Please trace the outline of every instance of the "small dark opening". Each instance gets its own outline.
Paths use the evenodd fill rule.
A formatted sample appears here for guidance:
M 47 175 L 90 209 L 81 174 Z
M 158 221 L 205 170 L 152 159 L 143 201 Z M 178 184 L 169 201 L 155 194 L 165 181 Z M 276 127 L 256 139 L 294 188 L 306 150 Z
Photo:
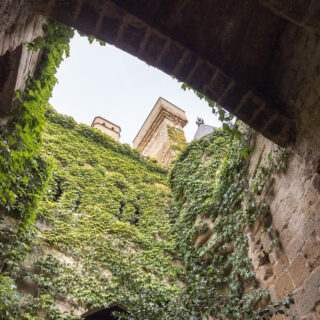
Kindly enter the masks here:
M 83 316 L 85 320 L 118 320 L 119 318 L 118 314 L 123 314 L 123 315 L 127 314 L 125 310 L 122 308 L 118 306 L 114 306 L 106 308 L 97 310 L 98 311 L 93 311 L 89 312 Z
M 10 53 L 8 51 L 6 54 L 0 57 L 0 90 L 1 92 L 9 76 L 10 70 L 10 56 L 9 58 Z

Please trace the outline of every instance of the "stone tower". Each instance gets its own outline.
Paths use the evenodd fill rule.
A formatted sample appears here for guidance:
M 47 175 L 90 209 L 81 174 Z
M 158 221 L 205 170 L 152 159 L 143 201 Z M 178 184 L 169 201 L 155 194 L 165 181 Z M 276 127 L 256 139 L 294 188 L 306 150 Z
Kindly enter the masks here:
M 186 142 L 183 129 L 187 122 L 185 111 L 179 108 L 163 98 L 160 97 L 154 106 L 140 129 L 133 142 L 133 145 L 142 155 L 147 156 L 156 160 L 160 163 L 166 166 L 176 157 L 177 152 Z
M 104 118 L 100 116 L 96 116 L 93 121 L 91 125 L 91 127 L 96 128 L 100 130 L 105 134 L 113 138 L 114 140 L 119 141 L 120 139 L 121 127 Z

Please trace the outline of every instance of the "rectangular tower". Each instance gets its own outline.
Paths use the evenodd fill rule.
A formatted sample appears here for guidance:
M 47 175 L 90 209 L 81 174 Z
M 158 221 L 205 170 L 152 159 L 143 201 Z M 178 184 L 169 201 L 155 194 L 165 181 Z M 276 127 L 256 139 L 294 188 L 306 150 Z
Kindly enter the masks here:
M 96 128 L 100 130 L 105 134 L 113 138 L 114 140 L 119 141 L 120 139 L 121 127 L 104 118 L 100 116 L 96 116 L 93 121 L 91 125 L 91 127 Z
M 176 157 L 176 154 L 179 149 L 179 144 L 185 144 L 186 141 L 183 129 L 187 122 L 185 111 L 179 108 L 163 98 L 160 97 L 149 114 L 135 138 L 132 145 L 143 155 L 154 159 L 166 166 Z

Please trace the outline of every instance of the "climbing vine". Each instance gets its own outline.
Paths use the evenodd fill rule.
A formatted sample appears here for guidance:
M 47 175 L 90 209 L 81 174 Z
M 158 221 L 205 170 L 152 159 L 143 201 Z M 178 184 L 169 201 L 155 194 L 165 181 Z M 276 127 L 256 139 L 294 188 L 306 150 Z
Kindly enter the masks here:
M 80 319 L 80 314 L 93 308 L 116 303 L 125 306 L 132 318 L 139 319 L 236 319 L 266 319 L 290 306 L 290 298 L 276 305 L 270 305 L 268 292 L 258 287 L 248 254 L 247 230 L 259 220 L 268 221 L 269 209 L 261 196 L 271 187 L 273 174 L 285 170 L 287 153 L 271 154 L 267 165 L 258 167 L 252 180 L 248 182 L 248 162 L 250 133 L 240 135 L 231 116 L 209 101 L 214 111 L 218 113 L 225 127 L 198 141 L 192 143 L 186 148 L 180 131 L 169 127 L 169 136 L 176 151 L 182 152 L 171 173 L 169 188 L 166 170 L 145 158 L 128 146 L 120 144 L 96 130 L 76 123 L 72 118 L 59 115 L 47 103 L 56 82 L 55 73 L 62 59 L 69 51 L 69 41 L 74 31 L 51 21 L 46 28 L 46 38 L 39 39 L 29 46 L 31 50 L 42 50 L 41 64 L 36 76 L 30 80 L 24 93 L 18 93 L 15 115 L 0 133 L 0 204 L 12 216 L 22 221 L 24 233 L 14 226 L 9 217 L 2 218 L 0 244 L 1 253 L 0 300 L 0 319 L 19 320 L 41 319 L 58 320 Z M 45 127 L 44 144 L 41 147 L 41 133 Z M 270 231 L 271 225 L 266 223 L 265 227 Z M 36 226 L 31 225 L 38 216 Z
M 17 93 L 16 105 L 14 115 L 6 126 L 1 127 L 0 136 L 0 204 L 9 213 L 24 220 L 34 220 L 34 208 L 44 187 L 48 174 L 48 165 L 42 158 L 39 151 L 41 143 L 41 134 L 44 124 L 44 114 L 47 103 L 51 95 L 52 90 L 57 80 L 55 74 L 64 56 L 69 53 L 69 41 L 73 34 L 71 29 L 54 22 L 50 22 L 46 27 L 45 33 L 46 37 L 38 39 L 29 45 L 30 50 L 41 50 L 41 60 L 38 71 L 32 79 L 29 79 L 25 91 Z
M 240 135 L 238 128 L 235 124 L 235 116 L 234 116 L 223 108 L 217 103 L 214 101 L 210 99 L 205 95 L 196 90 L 184 82 L 180 87 L 184 90 L 190 90 L 194 92 L 200 99 L 205 101 L 211 109 L 213 114 L 216 115 L 221 123 L 224 130 L 229 132 L 233 132 L 233 134 Z
M 182 151 L 186 148 L 187 144 L 185 137 L 184 131 L 181 129 L 169 126 L 168 127 L 168 132 L 170 147 L 176 156 L 177 157 L 179 156 Z
M 47 319 L 80 319 L 80 314 L 92 308 L 106 306 L 114 303 L 124 305 L 134 318 L 161 319 L 162 306 L 174 298 L 179 292 L 176 280 L 181 268 L 173 264 L 175 241 L 168 216 L 168 204 L 170 200 L 170 190 L 167 184 L 167 172 L 159 166 L 143 158 L 128 146 L 122 145 L 97 130 L 84 125 L 79 125 L 71 118 L 60 115 L 50 108 L 46 111 L 47 122 L 42 153 L 46 161 L 50 160 L 52 164 L 52 172 L 44 198 L 39 202 L 37 226 L 30 253 L 26 260 L 33 263 L 24 262 L 17 268 L 15 277 L 22 287 L 28 284 L 35 288 L 28 300 L 34 301 L 34 309 L 21 302 L 20 313 L 11 319 L 30 319 L 22 316 L 28 310 L 27 314 L 35 319 L 42 319 L 39 313 Z M 65 313 L 58 307 L 61 302 L 69 306 L 69 312 Z M 38 299 L 46 299 L 46 304 L 41 304 Z
M 38 305 L 46 304 L 44 297 L 35 299 L 30 303 L 25 302 L 20 309 L 21 295 L 18 291 L 16 282 L 21 265 L 25 255 L 30 248 L 30 243 L 34 236 L 35 230 L 32 224 L 36 218 L 36 208 L 46 185 L 50 172 L 50 164 L 44 159 L 41 149 L 41 134 L 45 125 L 45 110 L 53 88 L 57 80 L 55 74 L 64 56 L 69 54 L 69 41 L 73 34 L 71 29 L 54 22 L 49 22 L 45 27 L 44 38 L 38 39 L 29 45 L 29 50 L 40 50 L 40 61 L 34 76 L 27 81 L 26 88 L 23 92 L 17 92 L 14 112 L 8 123 L 0 129 L 0 204 L 1 212 L 7 215 L 1 215 L 0 252 L 0 319 L 34 319 L 28 311 Z M 14 217 L 14 221 L 9 216 Z
M 190 144 L 182 154 L 171 174 L 170 180 L 175 201 L 171 213 L 172 220 L 175 224 L 177 239 L 177 248 L 186 270 L 184 279 L 186 288 L 181 296 L 169 307 L 168 318 L 181 319 L 208 319 L 212 317 L 216 319 L 268 319 L 274 314 L 284 312 L 292 300 L 287 299 L 275 306 L 269 304 L 269 296 L 267 291 L 258 287 L 248 254 L 248 242 L 245 234 L 250 226 L 254 225 L 258 220 L 269 214 L 267 205 L 262 201 L 256 202 L 257 190 L 261 193 L 273 173 L 277 170 L 284 169 L 285 165 L 281 162 L 277 163 L 270 160 L 270 167 L 261 167 L 250 187 L 248 177 L 249 133 L 243 135 L 240 139 L 229 132 L 218 128 L 212 135 Z

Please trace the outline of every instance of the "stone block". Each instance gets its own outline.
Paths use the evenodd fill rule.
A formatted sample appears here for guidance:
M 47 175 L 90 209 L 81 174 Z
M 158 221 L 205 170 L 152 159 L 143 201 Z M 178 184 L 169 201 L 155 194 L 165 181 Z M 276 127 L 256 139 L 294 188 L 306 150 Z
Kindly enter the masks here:
M 65 1 L 63 0 L 56 0 L 53 5 L 51 11 L 52 16 L 61 21 L 65 23 L 70 22 L 73 18 L 78 6 L 78 1 L 76 0 Z
M 286 320 L 285 316 L 281 315 L 275 315 L 270 319 L 273 320 Z
M 283 272 L 277 279 L 275 285 L 275 289 L 278 299 L 282 299 L 292 292 L 294 289 L 294 285 L 290 277 L 288 272 Z
M 179 62 L 183 55 L 184 49 L 180 47 L 173 42 L 172 41 L 167 49 L 163 54 L 161 60 L 159 64 L 160 69 L 170 74 L 172 74 L 173 71 L 176 66 Z
M 236 112 L 236 114 L 242 121 L 251 123 L 251 121 L 253 117 L 261 107 L 264 102 L 256 96 L 249 94 L 242 103 L 242 105 L 240 109 Z M 267 120 L 264 116 L 263 118 L 265 122 Z M 256 128 L 255 124 L 255 120 L 253 126 L 255 128 Z M 262 111 L 258 113 L 260 115 Z M 259 128 L 263 128 L 263 126 Z
M 289 261 L 287 257 L 282 251 L 278 250 L 278 251 L 275 250 L 269 254 L 270 259 L 273 264 L 273 267 L 275 275 L 279 276 L 287 269 L 289 265 Z
M 186 79 L 195 65 L 197 60 L 197 56 L 193 54 L 193 53 L 189 51 L 190 52 L 185 52 L 185 58 L 179 63 L 179 67 L 177 71 L 176 71 L 174 75 L 176 76 L 178 80 L 183 81 Z
M 87 3 L 83 3 L 76 21 L 74 22 L 74 26 L 83 32 L 89 35 L 91 35 L 95 33 L 96 26 L 100 15 L 100 12 L 93 6 Z
M 278 278 L 281 274 L 287 270 L 288 265 L 283 264 L 280 262 L 278 262 L 273 265 L 273 271 L 274 275 Z
M 285 248 L 286 254 L 290 262 L 292 262 L 296 258 L 298 254 L 302 252 L 302 249 L 305 243 L 305 239 L 302 236 L 298 235 L 297 237 L 292 239 L 288 244 L 285 244 Z
M 304 257 L 303 255 L 298 255 L 289 266 L 289 272 L 294 284 L 296 288 L 301 286 L 310 273 L 309 269 L 307 265 L 307 261 Z
M 167 40 L 166 38 L 159 35 L 155 33 L 152 33 L 149 37 L 149 38 L 146 44 L 144 52 L 142 52 L 142 56 L 145 60 L 147 62 L 151 64 L 154 64 L 158 57 L 161 53 L 164 47 Z
M 189 81 L 188 81 L 191 86 L 195 89 L 199 91 L 203 90 L 203 87 L 207 84 L 208 84 L 211 79 L 216 71 L 216 69 L 207 63 L 205 62 L 200 62 L 196 67 Z
M 314 311 L 314 315 L 316 320 L 320 320 L 320 300 L 315 306 Z
M 121 25 L 122 21 L 121 22 L 121 17 L 115 16 L 105 16 L 102 20 L 100 27 L 100 29 L 97 33 L 98 38 L 99 38 L 105 41 L 113 43 L 117 37 L 118 31 Z
M 310 314 L 306 316 L 305 316 L 300 320 L 318 320 L 318 318 L 316 318 L 315 314 L 311 313 L 313 314 Z
M 304 247 L 303 248 L 303 254 L 307 261 L 307 263 L 310 269 L 312 270 L 320 266 L 320 241 L 318 241 L 315 239 L 309 238 L 305 243 Z
M 227 76 L 221 72 L 218 72 L 218 73 L 215 77 L 212 82 L 209 86 L 207 90 L 207 93 L 210 99 L 211 99 L 214 101 L 218 101 L 219 99 L 224 93 L 232 80 Z
M 312 179 L 312 184 L 315 189 L 319 192 L 320 192 L 320 173 L 319 175 L 318 173 L 314 175 Z
M 229 93 L 225 95 L 220 99 L 219 103 L 222 105 L 228 106 L 229 111 L 230 110 L 235 110 L 241 101 L 244 96 L 244 95 L 248 93 L 248 88 L 239 84 L 235 82 L 234 81 L 233 85 L 228 92 Z
M 303 288 L 297 292 L 294 298 L 296 302 L 296 308 L 301 318 L 315 312 L 318 307 L 320 300 L 320 266 L 311 273 L 309 277 L 305 280 Z
M 299 23 L 303 22 L 305 18 L 308 11 L 309 5 L 310 7 L 311 0 L 297 0 L 293 1 L 283 0 L 264 0 L 265 3 L 273 7 L 273 9 L 279 11 L 286 16 L 290 17 L 292 19 L 298 23 Z
M 135 24 L 131 24 L 126 26 L 123 32 L 122 39 L 121 38 L 122 43 L 122 47 L 127 51 L 131 53 L 134 53 L 138 51 L 145 36 L 146 32 L 146 28 L 144 24 L 136 22 Z

